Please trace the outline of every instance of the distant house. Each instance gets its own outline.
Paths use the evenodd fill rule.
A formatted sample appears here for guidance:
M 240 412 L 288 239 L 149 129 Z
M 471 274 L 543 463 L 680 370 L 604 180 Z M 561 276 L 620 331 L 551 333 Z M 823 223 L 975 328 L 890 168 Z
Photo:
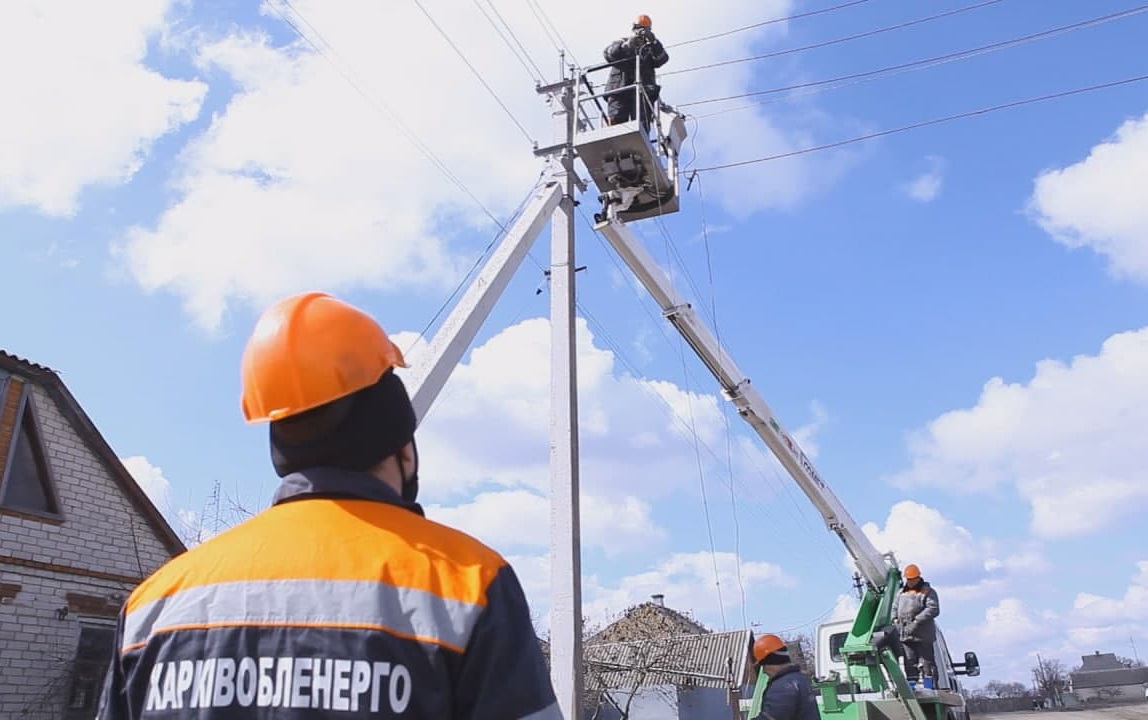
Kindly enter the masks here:
M 752 662 L 750 656 L 752 630 L 715 633 L 683 614 L 664 606 L 659 595 L 655 600 L 632 607 L 621 618 L 586 640 L 584 649 L 585 685 L 589 701 L 585 716 L 604 720 L 656 718 L 677 718 L 681 720 L 725 720 L 734 716 L 738 701 L 751 677 Z
M 127 595 L 146 576 L 186 547 L 122 464 L 55 371 L 0 351 L 0 718 L 92 719 L 105 669 L 113 651 L 114 620 Z
M 1092 655 L 1082 656 L 1082 664 L 1079 670 L 1070 674 L 1073 691 L 1081 701 L 1114 700 L 1139 700 L 1145 697 L 1145 688 L 1148 684 L 1148 667 L 1130 667 L 1121 662 L 1113 653 L 1101 653 L 1097 651 Z

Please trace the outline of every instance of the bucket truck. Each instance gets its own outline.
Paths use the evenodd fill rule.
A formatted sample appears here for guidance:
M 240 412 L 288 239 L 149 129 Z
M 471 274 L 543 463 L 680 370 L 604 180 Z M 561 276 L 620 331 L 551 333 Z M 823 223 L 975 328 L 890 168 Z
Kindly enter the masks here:
M 739 414 L 770 449 L 852 556 L 863 584 L 863 594 L 854 620 L 820 627 L 816 644 L 818 703 L 822 720 L 969 720 L 957 675 L 979 676 L 979 662 L 974 652 L 965 652 L 963 663 L 953 663 L 939 626 L 935 650 L 938 679 L 936 688 L 911 687 L 898 660 L 899 640 L 892 622 L 895 599 L 901 584 L 901 571 L 893 554 L 878 552 L 750 381 L 745 377 L 689 304 L 676 292 L 669 279 L 625 224 L 614 216 L 596 224 L 595 229 L 607 239 L 659 304 L 663 312 L 718 381 L 726 398 L 734 404 Z M 758 676 L 752 700 L 745 703 L 751 719 L 757 715 L 768 678 L 762 671 Z

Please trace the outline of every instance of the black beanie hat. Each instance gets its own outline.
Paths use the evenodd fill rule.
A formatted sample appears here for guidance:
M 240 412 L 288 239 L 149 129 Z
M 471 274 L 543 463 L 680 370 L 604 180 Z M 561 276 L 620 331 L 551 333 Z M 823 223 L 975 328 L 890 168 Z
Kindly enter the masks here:
M 340 399 L 289 418 L 271 423 L 269 432 L 272 462 L 279 477 L 311 467 L 330 466 L 352 471 L 367 471 L 397 452 L 412 439 L 417 424 L 414 410 L 403 382 L 392 370 L 388 370 L 376 383 Z

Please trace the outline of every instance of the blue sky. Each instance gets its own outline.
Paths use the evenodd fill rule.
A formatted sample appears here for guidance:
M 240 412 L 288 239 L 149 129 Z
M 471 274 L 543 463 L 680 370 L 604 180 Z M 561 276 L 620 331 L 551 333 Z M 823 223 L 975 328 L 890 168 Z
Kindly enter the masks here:
M 1131 655 L 1130 637 L 1148 649 L 1148 557 L 1139 509 L 1144 506 L 1142 427 L 1148 419 L 1148 218 L 1135 188 L 1148 179 L 1148 111 L 1141 84 L 1131 84 L 743 168 L 701 172 L 678 214 L 633 228 L 707 316 L 714 301 L 721 338 L 860 523 L 939 586 L 951 644 L 981 652 L 986 678 L 1024 679 L 1035 651 L 1066 658 L 1097 649 Z M 370 308 L 409 347 L 492 237 L 496 228 L 394 126 L 383 103 L 499 218 L 508 218 L 542 169 L 514 124 L 415 6 L 302 2 L 280 7 L 326 51 L 319 57 L 268 7 L 134 0 L 88 18 L 18 15 L 2 66 L 32 68 L 12 81 L 15 114 L 0 121 L 13 154 L 0 160 L 0 234 L 7 252 L 0 348 L 55 367 L 169 517 L 201 515 L 214 482 L 247 508 L 262 507 L 275 486 L 262 427 L 245 427 L 238 408 L 238 360 L 246 334 L 263 304 L 290 291 L 323 288 Z M 600 618 L 657 593 L 715 627 L 795 628 L 829 615 L 850 588 L 842 549 L 792 483 L 772 465 L 732 411 L 732 483 L 724 420 L 714 384 L 581 219 L 578 258 L 582 309 L 584 519 L 587 608 Z M 541 269 L 528 259 L 423 427 L 424 493 L 432 516 L 464 526 L 517 561 L 539 616 L 546 615 L 547 299 Z M 1148 31 L 1148 13 L 953 62 L 739 110 L 746 100 L 683 108 L 698 118 L 686 161 L 700 168 L 817 145 L 940 116 L 1143 74 L 1136 41 Z M 590 64 L 636 12 L 649 12 L 672 57 L 667 71 L 815 43 L 972 4 L 884 0 L 676 48 L 673 43 L 831 4 L 732 1 L 724 16 L 690 3 L 593 3 L 594 13 L 545 0 L 539 3 L 577 59 Z M 1134 7 L 1128 1 L 1049 4 L 1008 0 L 933 22 L 785 57 L 665 76 L 664 98 L 681 103 L 818 80 L 965 50 Z M 462 10 L 440 0 L 423 3 L 535 139 L 548 144 L 550 118 L 527 73 L 473 4 Z M 555 50 L 528 4 L 494 4 L 551 80 Z M 543 266 L 548 257 L 545 232 L 531 254 Z M 703 511 L 696 456 L 700 455 L 709 517 Z

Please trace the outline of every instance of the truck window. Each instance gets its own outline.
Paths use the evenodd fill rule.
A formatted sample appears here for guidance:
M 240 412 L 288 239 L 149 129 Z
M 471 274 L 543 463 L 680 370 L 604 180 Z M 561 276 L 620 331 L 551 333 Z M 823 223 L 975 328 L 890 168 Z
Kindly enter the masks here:
M 830 636 L 829 641 L 829 650 L 832 662 L 839 662 L 843 660 L 841 650 L 847 638 L 848 633 L 837 633 Z

